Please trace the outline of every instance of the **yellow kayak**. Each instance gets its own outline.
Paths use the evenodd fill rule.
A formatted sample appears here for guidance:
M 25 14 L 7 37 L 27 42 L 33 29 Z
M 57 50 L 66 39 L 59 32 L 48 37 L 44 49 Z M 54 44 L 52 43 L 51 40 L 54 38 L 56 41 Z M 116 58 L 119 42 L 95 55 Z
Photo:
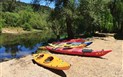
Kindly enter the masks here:
M 33 57 L 34 61 L 41 65 L 46 67 L 55 69 L 60 70 L 65 70 L 69 69 L 71 65 L 68 63 L 57 57 L 50 54 L 46 54 L 45 52 L 45 54 L 41 53 L 37 54 L 33 54 Z

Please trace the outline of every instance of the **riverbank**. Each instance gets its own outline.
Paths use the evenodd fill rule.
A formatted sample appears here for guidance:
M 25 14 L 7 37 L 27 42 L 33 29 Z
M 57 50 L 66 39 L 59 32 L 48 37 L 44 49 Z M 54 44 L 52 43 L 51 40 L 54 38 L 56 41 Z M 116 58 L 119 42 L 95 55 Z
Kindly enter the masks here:
M 9 27 L 7 28 L 2 28 L 2 33 L 17 34 L 28 33 L 37 32 L 41 32 L 41 30 L 34 30 L 34 29 L 31 31 L 26 31 L 22 29 L 24 28 L 18 27 Z
M 101 58 L 89 57 L 76 56 L 60 54 L 50 53 L 54 55 L 55 55 L 68 62 L 72 65 L 69 70 L 60 71 L 51 69 L 48 69 L 41 66 L 36 65 L 38 64 L 33 64 L 32 60 L 32 56 L 30 55 L 19 59 L 15 59 L 0 63 L 0 71 L 1 77 L 121 77 L 123 76 L 122 71 L 123 73 L 123 41 L 121 40 L 116 40 L 112 37 L 107 37 L 103 38 L 94 38 L 88 39 L 88 40 L 93 42 L 94 43 L 86 48 L 91 48 L 96 50 L 103 49 L 112 49 L 112 52 L 109 53 Z

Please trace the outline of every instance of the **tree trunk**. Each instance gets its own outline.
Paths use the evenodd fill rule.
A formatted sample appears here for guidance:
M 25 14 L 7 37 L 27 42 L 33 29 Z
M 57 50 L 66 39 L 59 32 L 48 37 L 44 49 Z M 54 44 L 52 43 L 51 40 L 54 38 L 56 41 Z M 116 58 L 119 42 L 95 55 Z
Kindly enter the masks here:
M 118 29 L 118 33 L 123 34 L 123 29 L 122 24 L 123 22 L 118 21 L 118 27 L 119 25 Z
M 67 32 L 69 40 L 70 39 L 74 38 L 74 35 L 72 29 L 72 21 L 69 16 L 68 18 L 67 16 L 66 20 Z
M 59 38 L 60 40 L 60 35 L 56 35 L 58 40 Z

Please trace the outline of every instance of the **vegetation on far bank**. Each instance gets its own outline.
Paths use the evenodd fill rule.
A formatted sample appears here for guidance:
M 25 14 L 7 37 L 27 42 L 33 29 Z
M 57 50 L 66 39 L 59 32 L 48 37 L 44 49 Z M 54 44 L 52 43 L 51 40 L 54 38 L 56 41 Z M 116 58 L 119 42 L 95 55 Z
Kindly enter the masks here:
M 7 27 L 20 27 L 24 29 L 25 30 L 29 31 L 34 29 L 41 30 L 48 32 L 49 32 L 49 34 L 47 36 L 51 33 L 55 33 L 53 34 L 58 38 L 59 38 L 64 35 L 64 36 L 68 36 L 68 38 L 72 38 L 81 34 L 87 35 L 91 35 L 92 37 L 96 31 L 103 32 L 117 33 L 117 35 L 123 35 L 123 0 L 43 0 L 49 3 L 51 2 L 55 4 L 55 6 L 52 10 L 50 7 L 46 6 L 41 6 L 40 3 L 41 0 L 29 0 L 32 2 L 29 4 L 23 3 L 19 1 L 15 0 L 2 0 L 0 3 L 0 13 L 1 17 L 0 24 L 0 33 L 2 30 L 2 28 Z

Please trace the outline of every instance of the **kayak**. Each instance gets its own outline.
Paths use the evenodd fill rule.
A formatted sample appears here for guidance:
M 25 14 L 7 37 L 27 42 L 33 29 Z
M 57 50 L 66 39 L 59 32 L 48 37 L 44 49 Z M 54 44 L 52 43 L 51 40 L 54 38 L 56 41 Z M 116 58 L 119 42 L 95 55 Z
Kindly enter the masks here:
M 42 53 L 38 54 L 33 54 L 33 60 L 37 63 L 43 66 L 54 69 L 61 70 L 65 70 L 69 69 L 71 65 L 68 63 L 57 57 L 50 54 L 45 54 Z
M 55 47 L 57 44 L 68 43 L 84 43 L 85 41 L 85 40 L 81 38 L 76 38 L 78 39 L 72 39 L 59 41 L 57 42 L 53 42 L 49 44 L 51 45 L 56 44 Z M 42 46 L 37 48 L 40 50 L 46 50 L 46 46 Z M 93 43 L 91 42 L 86 42 L 86 46 L 90 45 L 91 44 Z
M 93 43 L 94 42 L 83 42 L 85 43 L 81 42 L 72 42 L 68 43 L 63 43 L 55 44 L 49 43 L 49 46 L 56 47 L 68 47 L 72 48 L 77 47 L 79 48 L 80 46 L 80 48 L 85 47 Z M 47 50 L 46 46 L 42 46 L 37 49 L 41 50 Z
M 73 47 L 82 48 L 87 46 L 93 43 L 91 42 L 83 42 L 85 43 L 81 42 L 72 42 L 70 43 L 63 43 L 55 44 L 49 43 L 50 46 L 55 47 L 66 47 L 75 48 Z
M 113 50 L 102 50 L 104 49 L 100 50 L 95 50 L 89 49 L 75 48 L 71 48 L 63 47 L 65 48 L 59 47 L 55 48 L 51 46 L 46 46 L 47 50 L 55 52 L 67 54 L 76 55 L 88 56 L 93 57 L 98 57 L 103 56 L 112 51 Z
M 68 42 L 66 43 L 75 42 L 85 42 L 85 40 L 81 38 L 76 38 L 78 39 L 72 39 L 64 40 L 56 42 L 51 42 L 54 44 L 65 43 Z

